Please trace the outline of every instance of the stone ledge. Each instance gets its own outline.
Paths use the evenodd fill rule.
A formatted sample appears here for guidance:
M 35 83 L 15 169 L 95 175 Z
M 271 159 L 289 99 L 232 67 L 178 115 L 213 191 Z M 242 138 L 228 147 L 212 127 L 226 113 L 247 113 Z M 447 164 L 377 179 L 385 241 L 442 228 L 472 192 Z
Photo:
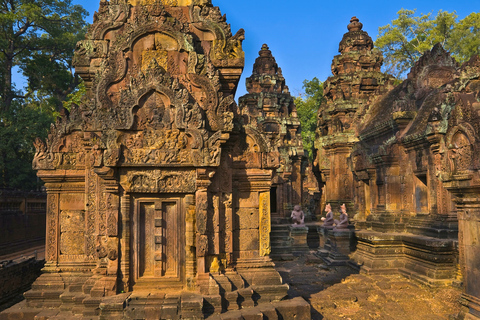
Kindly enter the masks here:
M 371 274 L 385 274 L 393 272 L 397 272 L 422 283 L 429 286 L 435 287 L 455 284 L 457 273 L 455 245 L 456 241 L 451 239 L 440 239 L 419 235 L 403 233 L 384 233 L 373 231 L 358 231 L 356 235 L 358 242 L 356 251 L 351 254 L 351 258 L 359 265 L 362 273 Z

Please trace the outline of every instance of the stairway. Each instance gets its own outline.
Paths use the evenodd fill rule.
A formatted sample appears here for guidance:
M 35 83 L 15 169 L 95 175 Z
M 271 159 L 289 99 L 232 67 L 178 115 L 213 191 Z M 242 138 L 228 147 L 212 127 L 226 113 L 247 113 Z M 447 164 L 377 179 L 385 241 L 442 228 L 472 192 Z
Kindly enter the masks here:
M 290 232 L 289 228 L 290 224 L 287 224 L 272 224 L 271 229 L 270 237 L 271 247 L 271 252 L 270 257 L 274 260 L 293 260 L 292 249 L 292 240 L 290 236 Z

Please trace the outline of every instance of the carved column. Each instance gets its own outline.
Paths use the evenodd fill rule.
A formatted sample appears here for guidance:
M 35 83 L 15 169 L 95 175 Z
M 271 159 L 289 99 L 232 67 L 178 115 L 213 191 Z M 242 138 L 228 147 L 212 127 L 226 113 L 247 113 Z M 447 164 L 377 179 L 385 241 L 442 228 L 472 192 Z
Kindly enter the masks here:
M 186 245 L 186 264 L 185 268 L 187 287 L 189 289 L 195 289 L 195 278 L 196 272 L 195 268 L 196 264 L 196 257 L 194 249 L 195 247 L 195 220 L 196 216 L 195 203 L 195 195 L 185 195 L 186 219 L 186 239 L 185 237 Z
M 208 243 L 208 232 L 207 228 L 208 216 L 208 192 L 207 190 L 211 183 L 210 179 L 214 176 L 214 171 L 210 171 L 203 169 L 197 169 L 197 176 L 196 183 L 197 189 L 195 193 L 196 213 L 196 249 L 197 271 L 197 275 L 203 274 L 208 272 L 208 267 L 206 259 L 209 250 Z
M 239 170 L 234 173 L 234 180 L 236 184 L 234 188 L 234 214 L 235 218 L 234 233 L 234 237 L 239 240 L 235 242 L 234 253 L 237 260 L 237 265 L 262 260 L 270 253 L 270 203 L 271 171 L 259 169 L 249 169 L 245 170 Z
M 58 262 L 58 248 L 59 226 L 59 193 L 52 193 L 47 195 L 47 217 L 46 230 L 47 228 L 46 237 L 46 257 L 47 263 L 46 267 L 54 267 Z
M 233 222 L 234 216 L 233 218 L 232 199 L 232 193 L 230 192 L 224 194 L 224 198 L 223 202 L 225 210 L 225 246 L 226 262 L 226 266 L 232 267 L 233 263 Z M 230 180 L 231 182 L 231 177 Z
M 122 275 L 119 290 L 127 291 L 129 290 L 131 281 L 130 280 L 130 243 L 131 229 L 130 218 L 131 198 L 129 194 L 124 192 L 120 198 L 120 214 L 122 226 L 122 230 L 120 244 L 120 270 Z
M 271 251 L 270 240 L 271 224 L 270 195 L 270 191 L 260 192 L 259 197 L 259 255 L 264 256 L 269 255 Z

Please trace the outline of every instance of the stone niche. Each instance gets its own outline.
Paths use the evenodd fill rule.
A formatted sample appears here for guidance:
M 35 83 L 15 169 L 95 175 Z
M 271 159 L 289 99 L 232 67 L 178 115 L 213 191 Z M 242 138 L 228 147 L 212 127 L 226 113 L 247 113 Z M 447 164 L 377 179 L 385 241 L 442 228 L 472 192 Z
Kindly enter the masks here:
M 233 35 L 218 7 L 213 7 L 210 0 L 166 1 L 111 0 L 101 2 L 85 40 L 78 42 L 74 58 L 75 71 L 85 80 L 87 91 L 80 105 L 63 112 L 51 129 L 47 142 L 37 139 L 33 165 L 47 188 L 47 219 L 46 264 L 42 275 L 25 295 L 25 304 L 8 312 L 14 313 L 24 307 L 37 314 L 45 308 L 54 307 L 84 316 L 145 318 L 147 300 L 155 317 L 172 318 L 199 318 L 209 314 L 252 306 L 261 302 L 274 302 L 285 298 L 288 286 L 283 284 L 270 259 L 270 195 L 273 175 L 279 166 L 278 152 L 268 144 L 264 131 L 250 131 L 242 126 L 241 113 L 233 98 L 244 66 L 243 29 Z

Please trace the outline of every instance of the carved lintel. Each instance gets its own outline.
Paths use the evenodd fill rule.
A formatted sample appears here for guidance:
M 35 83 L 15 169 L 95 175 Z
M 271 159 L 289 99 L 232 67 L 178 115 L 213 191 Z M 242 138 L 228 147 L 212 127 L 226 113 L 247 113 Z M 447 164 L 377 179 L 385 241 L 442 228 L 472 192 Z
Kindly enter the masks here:
M 157 193 L 192 193 L 196 191 L 195 171 L 189 170 L 145 170 L 141 171 L 129 171 L 126 175 L 122 176 L 121 184 L 124 189 L 128 192 Z

